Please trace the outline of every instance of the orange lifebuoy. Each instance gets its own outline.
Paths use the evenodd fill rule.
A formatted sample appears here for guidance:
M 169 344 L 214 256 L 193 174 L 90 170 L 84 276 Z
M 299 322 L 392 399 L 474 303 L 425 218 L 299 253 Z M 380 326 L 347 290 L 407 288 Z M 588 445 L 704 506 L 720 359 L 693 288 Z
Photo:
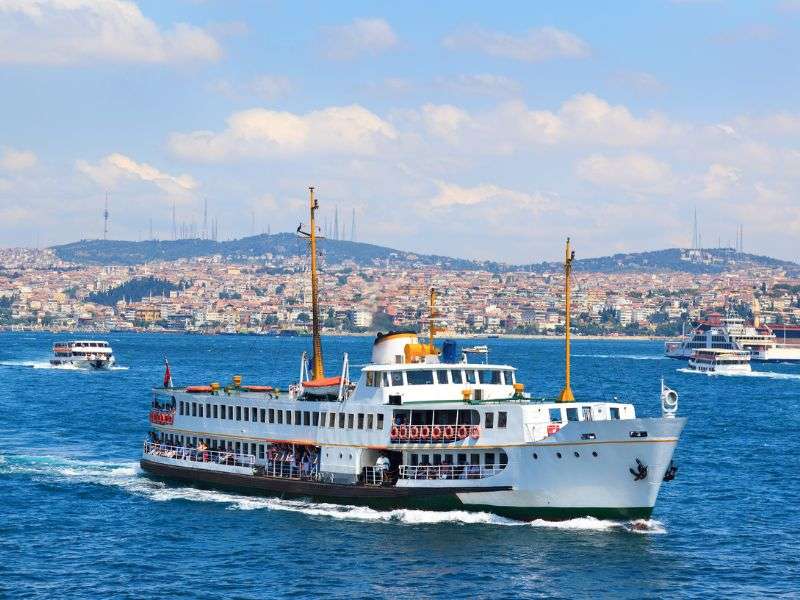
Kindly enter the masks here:
M 476 426 L 472 426 L 470 436 L 471 434 L 472 440 L 473 439 L 477 440 L 480 436 L 480 430 L 479 426 L 475 425 Z
M 398 439 L 399 435 L 398 427 L 393 425 L 391 429 L 390 435 L 390 439 L 394 440 Z
M 446 425 L 443 430 L 443 435 L 445 439 L 452 439 L 454 436 L 455 432 L 455 428 L 451 425 Z
M 458 436 L 459 439 L 463 439 L 467 437 L 468 435 L 468 430 L 466 426 L 461 424 L 458 428 L 457 432 Z
M 420 436 L 421 438 L 426 439 L 430 438 L 431 434 L 431 429 L 429 426 L 425 425 L 420 428 Z
M 408 426 L 404 425 L 400 425 L 398 429 L 399 429 L 398 434 L 399 439 L 403 440 L 407 440 L 409 436 Z
M 437 425 L 433 427 L 432 434 L 434 439 L 441 439 L 442 435 L 442 428 Z
M 409 428 L 409 435 L 410 439 L 415 439 L 419 438 L 420 430 L 419 426 L 413 425 Z
M 552 423 L 547 425 L 547 435 L 552 435 L 558 432 L 560 428 L 559 424 Z

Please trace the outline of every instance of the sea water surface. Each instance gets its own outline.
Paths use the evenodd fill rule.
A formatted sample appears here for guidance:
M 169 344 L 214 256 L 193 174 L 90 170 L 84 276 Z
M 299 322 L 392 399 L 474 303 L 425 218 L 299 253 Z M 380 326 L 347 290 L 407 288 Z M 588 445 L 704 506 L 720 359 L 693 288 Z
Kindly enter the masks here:
M 148 480 L 137 467 L 141 444 L 148 429 L 149 388 L 162 380 L 164 355 L 170 360 L 176 385 L 203 384 L 241 374 L 245 383 L 286 386 L 297 377 L 300 353 L 309 346 L 309 339 L 218 336 L 109 334 L 120 367 L 108 373 L 49 368 L 48 353 L 53 341 L 76 336 L 0 333 L 0 597 L 29 598 L 455 598 L 598 597 L 797 596 L 800 589 L 800 365 L 755 365 L 752 376 L 710 376 L 683 372 L 684 363 L 662 358 L 660 342 L 576 340 L 573 345 L 573 388 L 578 399 L 618 399 L 634 403 L 640 416 L 658 416 L 660 377 L 680 393 L 679 413 L 690 418 L 676 453 L 677 479 L 664 485 L 653 518 L 643 533 L 628 523 L 582 519 L 558 523 L 521 523 L 485 513 L 376 510 L 215 492 Z M 517 365 L 519 378 L 536 397 L 556 395 L 563 381 L 563 344 L 554 340 L 488 340 L 492 361 Z M 323 340 L 328 375 L 339 372 L 342 352 L 349 352 L 354 374 L 369 358 L 370 338 L 346 337 Z

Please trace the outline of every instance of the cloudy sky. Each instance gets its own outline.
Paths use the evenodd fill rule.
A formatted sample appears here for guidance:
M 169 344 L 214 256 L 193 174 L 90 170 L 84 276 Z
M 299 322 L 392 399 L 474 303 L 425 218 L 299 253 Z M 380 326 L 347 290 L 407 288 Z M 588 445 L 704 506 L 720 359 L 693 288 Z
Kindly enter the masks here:
M 692 212 L 696 207 L 704 245 L 727 244 L 743 222 L 746 250 L 800 261 L 800 1 L 671 1 L 587 3 L 283 2 L 264 0 L 0 0 L 0 246 L 39 246 L 101 236 L 104 195 L 110 191 L 110 238 L 143 239 L 172 236 L 172 205 L 179 221 L 201 228 L 204 200 L 223 238 L 293 229 L 305 215 L 305 187 L 315 184 L 327 219 L 338 205 L 349 235 L 350 215 L 356 210 L 356 239 L 411 250 L 521 263 L 558 257 L 564 237 L 571 234 L 581 256 L 690 245 Z

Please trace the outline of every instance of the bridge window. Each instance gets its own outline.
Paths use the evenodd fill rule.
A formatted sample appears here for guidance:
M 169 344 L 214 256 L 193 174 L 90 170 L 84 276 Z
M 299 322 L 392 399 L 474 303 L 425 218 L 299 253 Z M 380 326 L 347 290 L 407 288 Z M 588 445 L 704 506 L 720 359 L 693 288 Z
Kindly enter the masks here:
M 378 430 L 382 430 L 384 426 L 384 416 L 381 412 L 377 416 L 377 428 Z
M 391 371 L 391 386 L 403 386 L 403 371 Z
M 481 370 L 480 373 L 480 383 L 485 384 L 501 384 L 501 372 L 498 370 Z
M 513 371 L 510 370 L 502 372 L 504 373 L 504 381 L 505 385 L 513 385 L 514 381 L 513 380 Z
M 354 414 L 350 413 L 347 415 L 348 419 L 347 418 L 348 426 L 347 424 L 348 429 L 353 429 L 354 425 Z
M 466 382 L 470 384 L 474 384 L 477 383 L 477 372 L 473 370 L 469 369 L 471 370 L 466 370 L 464 371 L 466 380 Z
M 409 385 L 429 385 L 433 384 L 433 371 L 429 370 L 411 370 L 406 372 L 407 381 Z
M 549 408 L 549 414 L 550 422 L 556 423 L 560 423 L 562 420 L 562 414 L 560 408 Z
M 570 421 L 579 421 L 579 416 L 578 409 L 576 408 L 567 408 L 566 410 L 567 416 L 567 420 Z
M 447 371 L 445 370 L 436 370 L 435 373 L 436 373 L 437 383 L 442 385 L 448 383 Z
M 450 372 L 453 384 L 459 384 L 463 383 L 462 372 L 461 370 L 451 370 Z
M 367 415 L 367 429 L 373 429 L 374 421 L 374 415 L 370 413 L 370 414 Z
M 507 412 L 501 411 L 499 412 L 498 413 L 498 422 L 497 424 L 498 428 L 506 428 L 507 426 Z
M 494 424 L 494 413 L 490 412 L 486 412 L 488 413 L 485 413 L 485 426 L 488 430 L 489 429 L 493 428 Z
M 617 407 L 612 407 L 609 409 L 610 415 L 610 419 L 615 420 L 619 420 L 620 418 L 620 409 Z

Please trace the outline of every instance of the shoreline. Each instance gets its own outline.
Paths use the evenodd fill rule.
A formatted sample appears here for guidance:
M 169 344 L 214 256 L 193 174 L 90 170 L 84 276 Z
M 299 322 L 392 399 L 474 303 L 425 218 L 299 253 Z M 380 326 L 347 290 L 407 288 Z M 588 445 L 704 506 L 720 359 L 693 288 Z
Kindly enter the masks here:
M 116 334 L 159 334 L 238 337 L 259 337 L 279 339 L 287 339 L 310 338 L 310 335 L 285 336 L 263 334 L 248 332 L 238 333 L 206 332 L 198 333 L 179 330 L 138 330 L 134 329 L 122 331 L 98 330 L 89 329 L 83 330 L 20 329 L 0 328 L 0 333 L 23 333 L 32 334 L 45 333 L 57 335 L 59 334 L 72 336 L 93 335 L 102 336 Z M 538 334 L 452 334 L 438 336 L 440 340 L 448 339 L 461 340 L 546 340 L 564 342 L 564 336 Z M 626 335 L 622 334 L 592 335 L 581 335 L 573 333 L 571 341 L 664 341 L 672 338 L 668 336 Z M 378 332 L 323 332 L 321 337 L 374 337 Z M 420 337 L 425 337 L 424 333 L 420 333 Z

